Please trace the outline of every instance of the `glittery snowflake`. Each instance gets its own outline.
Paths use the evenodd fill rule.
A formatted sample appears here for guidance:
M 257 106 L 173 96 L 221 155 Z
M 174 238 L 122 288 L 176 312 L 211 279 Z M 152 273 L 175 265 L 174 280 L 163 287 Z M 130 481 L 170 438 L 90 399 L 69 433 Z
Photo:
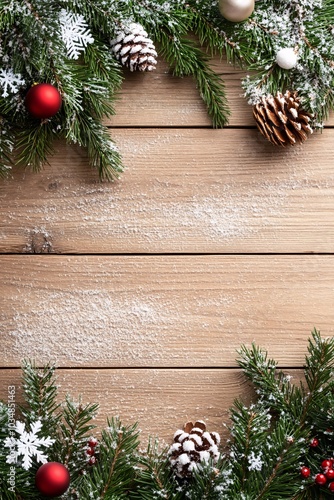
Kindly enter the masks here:
M 81 15 L 62 9 L 59 18 L 61 29 L 61 36 L 67 50 L 67 54 L 70 59 L 78 59 L 81 51 L 82 53 L 88 45 L 94 42 L 94 38 L 92 36 L 84 17 Z
M 3 90 L 2 97 L 7 97 L 11 93 L 16 93 L 19 89 L 20 86 L 25 84 L 25 82 L 22 78 L 20 74 L 14 74 L 13 70 L 11 68 L 7 69 L 0 69 L 0 86 Z
M 261 471 L 261 470 L 263 466 L 262 454 L 260 451 L 257 457 L 254 452 L 253 450 L 248 457 L 248 459 L 249 464 L 248 468 L 251 472 L 252 470 Z
M 39 449 L 42 447 L 46 448 L 53 444 L 54 440 L 49 437 L 40 437 L 37 435 L 41 432 L 42 425 L 41 421 L 39 419 L 31 425 L 31 431 L 27 432 L 25 429 L 25 424 L 18 421 L 16 423 L 15 430 L 19 437 L 8 437 L 5 439 L 4 446 L 10 449 L 10 453 L 5 461 L 10 464 L 14 464 L 18 462 L 18 457 L 22 456 L 22 467 L 28 471 L 32 464 L 32 457 L 36 457 L 37 462 L 46 463 L 47 461 L 47 456 Z

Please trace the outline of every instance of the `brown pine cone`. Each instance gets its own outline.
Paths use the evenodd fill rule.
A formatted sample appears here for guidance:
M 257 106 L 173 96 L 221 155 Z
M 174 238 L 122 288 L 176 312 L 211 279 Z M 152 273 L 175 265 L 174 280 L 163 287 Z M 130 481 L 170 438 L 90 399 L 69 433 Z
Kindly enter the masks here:
M 128 26 L 125 26 L 119 30 L 115 39 L 111 41 L 111 48 L 116 58 L 120 61 L 122 65 L 128 68 L 132 71 L 138 70 L 141 71 L 151 71 L 155 69 L 157 62 L 156 58 L 157 54 L 152 40 L 149 38 L 147 33 L 140 24 L 132 23 Z
M 300 106 L 300 100 L 296 92 L 286 91 L 284 95 L 280 92 L 273 96 L 262 97 L 260 102 L 253 107 L 253 115 L 256 121 L 258 128 L 264 137 L 266 137 L 272 144 L 280 146 L 285 146 L 289 144 L 302 143 L 307 139 L 309 133 L 314 133 L 310 125 L 311 115 L 305 111 Z
M 169 460 L 177 476 L 183 478 L 191 476 L 193 471 L 198 469 L 201 463 L 208 463 L 210 459 L 216 464 L 220 456 L 218 449 L 220 442 L 220 437 L 218 433 L 214 432 L 210 433 L 206 431 L 206 424 L 202 421 L 196 421 L 195 424 L 189 422 L 184 426 L 184 430 L 177 430 L 174 435 L 174 441 L 169 450 Z

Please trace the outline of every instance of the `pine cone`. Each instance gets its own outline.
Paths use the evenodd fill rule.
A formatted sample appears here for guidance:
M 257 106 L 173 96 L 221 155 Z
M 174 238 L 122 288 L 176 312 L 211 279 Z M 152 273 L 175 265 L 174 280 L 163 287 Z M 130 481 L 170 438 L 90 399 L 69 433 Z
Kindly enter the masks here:
M 152 40 L 149 38 L 147 33 L 140 24 L 132 23 L 129 25 L 121 29 L 115 39 L 111 41 L 111 47 L 116 59 L 120 61 L 122 65 L 128 68 L 132 71 L 138 70 L 141 71 L 150 71 L 154 70 L 157 62 L 156 58 L 157 54 Z
M 181 478 L 190 477 L 193 471 L 198 469 L 200 462 L 204 462 L 208 463 L 211 458 L 215 464 L 219 460 L 220 454 L 218 450 L 218 446 L 220 442 L 220 437 L 218 433 L 214 432 L 210 433 L 206 431 L 206 424 L 202 421 L 196 421 L 195 424 L 189 422 L 184 426 L 184 430 L 177 430 L 174 435 L 174 441 L 169 450 L 169 460 L 177 476 Z
M 288 144 L 303 143 L 307 138 L 309 133 L 313 133 L 313 130 L 309 124 L 312 116 L 308 113 L 300 108 L 300 100 L 295 92 L 286 91 L 284 95 L 279 92 L 274 96 L 262 97 L 260 102 L 253 107 L 253 114 L 260 132 L 272 143 L 279 146 L 285 146 Z

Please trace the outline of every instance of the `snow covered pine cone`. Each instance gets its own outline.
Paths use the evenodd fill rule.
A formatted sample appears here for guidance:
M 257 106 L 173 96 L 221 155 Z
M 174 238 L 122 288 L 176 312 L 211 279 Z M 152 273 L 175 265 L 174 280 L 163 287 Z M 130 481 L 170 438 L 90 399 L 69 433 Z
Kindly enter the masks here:
M 190 477 L 193 471 L 199 468 L 200 462 L 208 463 L 210 459 L 216 464 L 220 456 L 218 449 L 220 442 L 220 437 L 218 433 L 214 432 L 210 433 L 206 431 L 206 424 L 202 421 L 196 421 L 194 425 L 192 422 L 185 423 L 184 430 L 177 430 L 174 435 L 174 441 L 169 450 L 169 460 L 177 476 L 181 478 Z
M 119 31 L 115 39 L 111 41 L 111 47 L 116 59 L 120 61 L 122 65 L 128 68 L 132 71 L 138 70 L 141 71 L 151 71 L 155 69 L 157 62 L 156 58 L 157 54 L 155 47 L 151 39 L 149 38 L 147 33 L 140 24 L 132 23 L 127 26 L 123 26 Z
M 284 95 L 280 92 L 273 96 L 263 96 L 260 102 L 253 106 L 253 113 L 258 128 L 264 137 L 266 137 L 273 145 L 284 146 L 288 144 L 303 143 L 307 138 L 309 133 L 314 132 L 309 123 L 311 119 L 311 115 L 305 111 L 300 106 L 300 100 L 296 92 L 286 91 Z

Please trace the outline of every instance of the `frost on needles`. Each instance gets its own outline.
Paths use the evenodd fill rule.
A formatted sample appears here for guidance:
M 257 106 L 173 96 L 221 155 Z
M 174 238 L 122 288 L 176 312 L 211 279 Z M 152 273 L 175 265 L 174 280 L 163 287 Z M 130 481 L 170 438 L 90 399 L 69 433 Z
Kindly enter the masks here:
M 167 60 L 173 74 L 180 77 L 189 75 L 193 76 L 215 126 L 220 127 L 226 123 L 229 115 L 223 82 L 209 67 L 209 56 L 193 40 L 191 33 L 196 30 L 197 25 L 204 27 L 207 20 L 198 18 L 197 10 L 202 8 L 194 2 L 194 9 L 187 2 L 176 0 L 168 2 L 156 0 L 66 0 L 62 1 L 26 0 L 22 1 L 2 0 L 0 7 L 0 172 L 4 176 L 14 163 L 38 170 L 52 153 L 54 140 L 61 137 L 71 144 L 77 144 L 86 148 L 91 166 L 97 169 L 101 179 L 112 180 L 118 177 L 122 169 L 120 153 L 110 137 L 110 132 L 101 122 L 104 117 L 110 117 L 115 113 L 114 103 L 126 73 L 112 51 L 111 42 L 121 32 L 134 25 L 141 26 L 159 49 L 159 56 Z M 56 115 L 42 120 L 33 118 L 27 111 L 24 104 L 25 95 L 34 83 L 48 82 L 58 89 L 62 98 L 62 108 Z
M 96 428 L 94 421 L 98 408 L 98 404 L 85 404 L 82 399 L 74 400 L 68 395 L 62 403 L 58 398 L 55 368 L 51 364 L 39 369 L 29 362 L 23 364 L 23 393 L 24 403 L 15 416 L 17 421 L 14 427 L 9 426 L 9 403 L 0 403 L 0 497 L 9 500 L 41 499 L 35 485 L 35 474 L 44 461 L 63 463 L 68 469 L 71 477 L 70 486 L 62 498 L 72 500 L 93 498 L 98 499 L 127 499 L 148 500 L 164 498 L 170 500 L 285 500 L 332 499 L 332 494 L 328 487 L 331 483 L 321 486 L 315 480 L 326 458 L 333 457 L 334 441 L 334 385 L 333 378 L 334 356 L 334 338 L 322 338 L 315 329 L 310 340 L 303 373 L 294 374 L 295 378 L 277 368 L 277 363 L 268 357 L 267 352 L 255 345 L 242 347 L 239 353 L 239 365 L 255 389 L 253 401 L 249 406 L 238 398 L 231 410 L 231 419 L 219 448 L 212 456 L 203 450 L 196 455 L 203 458 L 189 474 L 180 474 L 173 465 L 168 450 L 160 446 L 157 439 L 151 439 L 146 449 L 139 445 L 138 423 L 123 425 L 118 418 L 110 418 L 102 430 Z M 11 467 L 15 467 L 15 487 L 11 487 Z M 192 446 L 187 446 L 186 450 L 193 459 Z M 206 435 L 214 437 L 218 434 L 203 432 L 203 439 Z M 205 428 L 204 422 L 198 421 L 195 425 Z M 15 462 L 10 452 L 12 448 L 16 454 Z M 171 443 L 175 429 L 170 428 Z M 183 433 L 190 441 L 192 434 Z M 194 428 L 191 432 L 202 430 Z
M 285 91 L 298 92 L 302 105 L 314 118 L 312 127 L 321 127 L 334 103 L 333 91 L 334 83 L 334 0 L 257 0 L 252 17 L 241 23 L 227 22 L 220 13 L 217 0 L 47 0 L 2 0 L 0 8 L 0 175 L 7 175 L 14 163 L 38 170 L 52 153 L 54 140 L 60 138 L 86 148 L 90 163 L 98 172 L 101 179 L 114 180 L 123 169 L 120 153 L 111 139 L 109 130 L 101 123 L 103 118 L 115 114 L 114 102 L 121 89 L 122 79 L 128 77 L 122 66 L 122 58 L 117 61 L 110 42 L 133 25 L 141 26 L 156 48 L 159 57 L 166 60 L 172 74 L 179 77 L 192 76 L 215 127 L 221 127 L 227 124 L 230 113 L 223 80 L 210 67 L 210 57 L 216 53 L 252 72 L 242 82 L 245 94 L 251 104 L 256 104 L 261 97 Z M 23 101 L 32 84 L 45 82 L 54 85 L 61 94 L 63 105 L 56 115 L 46 119 L 35 119 L 28 113 Z M 293 70 L 282 69 L 277 63 L 277 53 L 283 49 L 294 50 L 297 62 Z

